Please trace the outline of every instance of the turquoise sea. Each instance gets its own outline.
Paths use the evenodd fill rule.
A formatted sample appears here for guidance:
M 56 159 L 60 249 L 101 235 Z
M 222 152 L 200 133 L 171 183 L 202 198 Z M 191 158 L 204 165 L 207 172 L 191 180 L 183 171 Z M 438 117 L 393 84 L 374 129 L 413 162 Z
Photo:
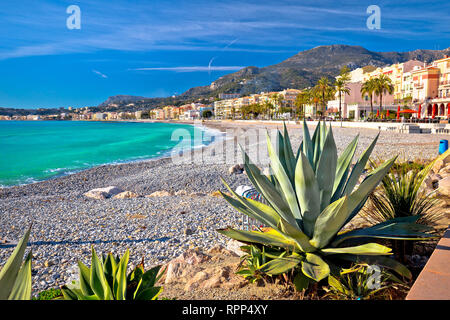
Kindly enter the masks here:
M 9 186 L 30 183 L 72 173 L 98 165 L 125 162 L 167 156 L 172 148 L 180 146 L 180 140 L 172 141 L 172 133 L 177 129 L 186 129 L 194 138 L 194 130 L 202 130 L 191 125 L 177 124 L 154 123 L 110 122 L 64 121 L 0 121 L 0 186 Z M 185 144 L 185 148 L 195 147 Z

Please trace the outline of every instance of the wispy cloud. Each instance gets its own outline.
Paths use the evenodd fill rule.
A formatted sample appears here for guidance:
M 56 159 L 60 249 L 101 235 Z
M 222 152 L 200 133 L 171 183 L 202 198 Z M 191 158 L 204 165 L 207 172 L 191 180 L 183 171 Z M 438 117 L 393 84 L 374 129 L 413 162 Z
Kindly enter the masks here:
M 136 68 L 130 69 L 128 70 L 139 71 L 163 71 L 184 72 L 199 72 L 222 71 L 234 71 L 239 70 L 243 68 L 245 68 L 245 66 L 214 66 L 208 65 L 210 66 L 190 66 L 168 67 L 152 67 Z
M 104 74 L 99 71 L 95 70 L 92 70 L 92 72 L 100 76 L 101 77 L 106 79 L 107 77 L 108 79 L 108 76 Z

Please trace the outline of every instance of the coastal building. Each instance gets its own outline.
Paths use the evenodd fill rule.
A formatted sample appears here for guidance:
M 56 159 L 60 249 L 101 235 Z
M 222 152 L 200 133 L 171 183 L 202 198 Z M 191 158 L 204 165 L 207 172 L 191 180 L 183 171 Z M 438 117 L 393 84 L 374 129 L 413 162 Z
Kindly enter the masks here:
M 107 116 L 107 114 L 105 113 L 96 113 L 94 116 L 94 120 L 106 120 Z
M 218 97 L 220 100 L 231 99 L 238 98 L 242 95 L 235 93 L 219 93 Z

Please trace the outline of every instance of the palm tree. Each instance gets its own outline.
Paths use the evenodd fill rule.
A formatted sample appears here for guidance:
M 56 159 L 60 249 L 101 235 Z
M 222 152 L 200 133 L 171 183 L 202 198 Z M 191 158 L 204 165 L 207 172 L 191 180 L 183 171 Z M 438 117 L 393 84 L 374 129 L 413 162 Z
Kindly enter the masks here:
M 341 106 L 342 100 L 342 94 L 350 94 L 350 89 L 346 86 L 347 84 L 350 80 L 351 79 L 350 70 L 347 66 L 345 66 L 340 70 L 340 75 L 335 82 L 335 91 L 338 92 L 339 98 L 339 118 L 342 119 L 342 110 Z
M 382 74 L 376 78 L 375 79 L 375 94 L 377 94 L 380 98 L 380 106 L 379 110 L 381 115 L 382 109 L 382 100 L 383 94 L 387 93 L 392 94 L 394 90 L 394 87 L 390 78 L 384 74 Z
M 360 88 L 361 95 L 363 98 L 366 94 L 369 96 L 370 100 L 370 108 L 371 116 L 373 116 L 373 97 L 375 90 L 375 80 L 376 79 L 372 78 L 363 83 L 361 89 Z
M 322 113 L 326 110 L 327 102 L 332 99 L 332 97 L 334 93 L 334 89 L 332 85 L 331 86 L 330 81 L 327 77 L 324 77 L 320 78 L 315 87 L 317 93 L 319 98 L 319 100 L 322 106 Z
M 335 89 L 339 96 L 339 117 L 341 120 L 342 116 L 342 106 L 341 108 L 342 100 L 342 94 L 350 94 L 350 89 L 346 86 L 346 82 L 345 79 L 339 78 L 335 81 Z

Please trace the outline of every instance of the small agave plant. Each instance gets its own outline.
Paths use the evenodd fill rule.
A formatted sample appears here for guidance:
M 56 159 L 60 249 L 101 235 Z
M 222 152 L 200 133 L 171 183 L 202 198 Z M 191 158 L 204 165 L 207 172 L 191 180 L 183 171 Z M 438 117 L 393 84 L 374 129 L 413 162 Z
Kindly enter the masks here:
M 0 300 L 31 300 L 31 294 L 32 282 L 31 277 L 31 264 L 32 252 L 30 251 L 22 265 L 22 260 L 24 255 L 31 230 L 30 228 L 17 245 L 14 251 L 0 271 Z
M 294 280 L 298 290 L 306 289 L 311 281 L 320 281 L 349 263 L 364 263 L 375 264 L 395 270 L 399 274 L 410 278 L 411 274 L 407 268 L 390 257 L 391 248 L 370 241 L 375 238 L 413 240 L 430 237 L 423 228 L 416 224 L 416 217 L 399 218 L 375 225 L 371 227 L 344 232 L 342 228 L 361 210 L 371 193 L 388 172 L 396 158 L 391 159 L 369 173 L 357 187 L 357 185 L 377 141 L 378 135 L 352 168 L 351 166 L 358 142 L 358 136 L 348 145 L 339 157 L 331 127 L 327 128 L 325 124 L 318 124 L 311 139 L 305 120 L 303 126 L 303 140 L 295 156 L 285 125 L 283 135 L 278 131 L 278 146 L 274 148 L 268 134 L 267 141 L 271 169 L 274 175 L 264 175 L 260 169 L 251 162 L 248 156 L 242 148 L 245 169 L 252 184 L 263 196 L 266 204 L 239 196 L 223 181 L 234 197 L 222 193 L 223 197 L 238 211 L 270 227 L 268 231 L 246 231 L 229 228 L 217 230 L 222 234 L 241 242 L 266 246 L 270 250 L 279 250 L 279 255 L 259 267 L 260 271 L 270 275 L 286 273 L 294 268 L 299 271 Z
M 128 249 L 122 258 L 114 257 L 111 253 L 99 259 L 93 247 L 92 249 L 91 268 L 78 261 L 80 275 L 79 280 L 61 288 L 62 293 L 65 300 L 156 300 L 164 288 L 155 286 L 156 282 L 160 279 L 164 272 L 160 272 L 160 265 L 144 272 L 143 262 L 127 275 L 127 267 L 129 259 L 129 253 Z

